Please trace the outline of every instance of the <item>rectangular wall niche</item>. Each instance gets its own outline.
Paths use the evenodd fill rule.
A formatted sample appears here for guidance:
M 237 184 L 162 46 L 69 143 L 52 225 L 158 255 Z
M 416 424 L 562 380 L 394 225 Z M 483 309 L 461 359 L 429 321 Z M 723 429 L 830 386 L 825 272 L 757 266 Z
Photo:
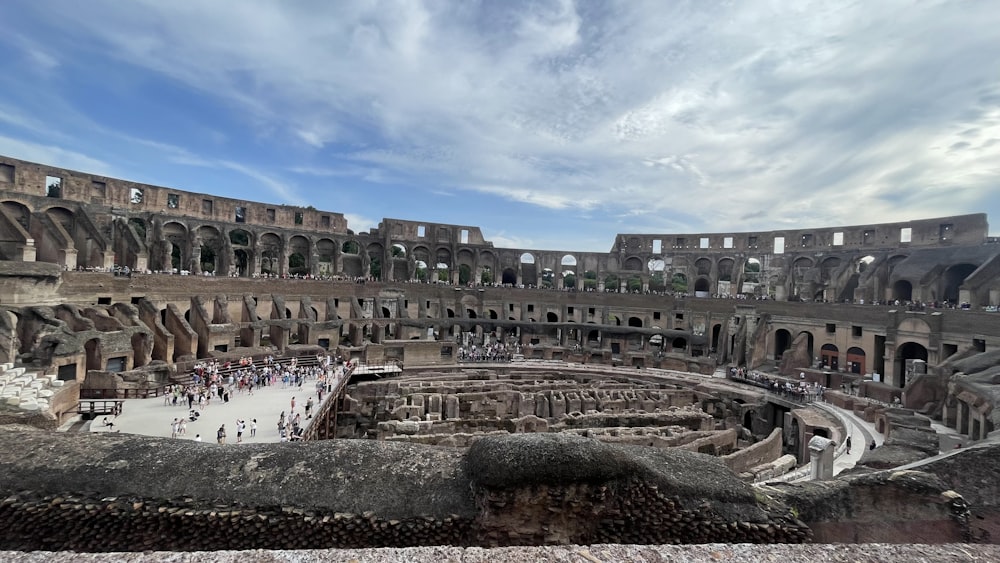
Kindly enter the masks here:
M 46 190 L 46 196 L 54 198 L 62 198 L 62 178 L 53 176 L 46 176 L 45 182 Z
M 469 232 L 467 229 L 464 229 L 460 230 L 460 242 L 463 244 L 468 244 L 469 242 Z
M 908 227 L 900 229 L 900 243 L 907 243 L 911 242 L 912 234 L 912 229 Z
M 425 227 L 424 225 L 420 225 L 418 226 L 417 227 L 417 237 L 425 237 L 426 235 Z
M 701 237 L 699 247 L 703 249 L 705 249 L 709 248 L 709 238 L 707 237 Z
M 179 208 L 179 194 L 167 194 L 167 207 L 171 209 L 175 209 Z
M 774 237 L 774 254 L 783 254 L 785 249 L 784 243 L 785 245 L 784 237 Z
M 15 167 L 11 165 L 5 164 L 0 164 L 0 182 L 13 183 L 15 178 Z
M 654 239 L 652 243 L 652 251 L 654 254 L 658 254 L 662 252 L 662 240 L 660 239 Z
M 246 219 L 246 208 L 242 206 L 236 206 L 235 209 L 235 214 L 234 221 L 237 223 L 245 223 Z
M 730 237 L 724 237 L 723 242 L 723 246 L 724 248 L 729 249 L 733 248 L 733 237 L 729 236 Z
M 834 232 L 833 235 L 833 246 L 842 246 L 844 243 L 844 232 Z
M 206 215 L 213 215 L 214 207 L 213 200 L 203 199 L 202 204 L 202 213 Z

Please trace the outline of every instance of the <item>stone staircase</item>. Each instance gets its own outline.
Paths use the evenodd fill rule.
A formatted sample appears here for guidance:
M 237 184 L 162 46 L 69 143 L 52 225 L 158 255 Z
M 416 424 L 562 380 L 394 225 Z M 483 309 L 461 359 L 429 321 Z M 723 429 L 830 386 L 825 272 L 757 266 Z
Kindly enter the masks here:
M 42 372 L 22 367 L 16 367 L 10 363 L 0 364 L 0 400 L 6 405 L 13 406 L 25 411 L 44 411 L 49 409 L 49 402 L 56 389 L 64 385 L 63 381 L 57 379 L 56 375 L 46 375 Z

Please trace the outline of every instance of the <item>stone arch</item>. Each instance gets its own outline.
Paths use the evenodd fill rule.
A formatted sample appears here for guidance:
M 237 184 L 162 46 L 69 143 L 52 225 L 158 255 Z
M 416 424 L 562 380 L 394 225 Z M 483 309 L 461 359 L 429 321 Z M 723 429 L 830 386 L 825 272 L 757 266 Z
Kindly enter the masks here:
M 266 275 L 276 275 L 280 273 L 282 266 L 281 262 L 284 245 L 280 236 L 272 232 L 265 232 L 260 235 L 258 245 L 260 257 L 260 273 Z
M 624 261 L 623 266 L 623 270 L 630 271 L 641 271 L 643 268 L 642 260 L 640 258 L 635 256 L 631 256 Z
M 696 260 L 694 266 L 696 276 L 703 276 L 707 277 L 711 275 L 712 262 L 710 259 L 702 257 Z
M 561 258 L 560 265 L 561 267 L 559 275 L 562 280 L 562 286 L 566 288 L 575 288 L 577 285 L 577 268 L 578 262 L 576 257 L 571 254 L 566 254 Z
M 665 276 L 666 268 L 666 261 L 661 257 L 654 257 L 649 259 L 646 266 L 650 276 L 649 283 L 649 290 L 656 292 L 662 292 L 667 290 L 667 280 Z
M 551 311 L 546 314 L 546 322 L 555 323 L 559 322 L 559 315 L 556 313 Z
M 823 259 L 820 265 L 821 276 L 820 278 L 823 283 L 829 282 L 833 279 L 835 271 L 841 266 L 841 259 L 837 257 L 828 257 Z
M 287 271 L 289 275 L 305 275 L 311 273 L 312 259 L 309 239 L 301 235 L 294 235 L 288 239 L 288 256 Z
M 774 361 L 780 361 L 784 352 L 788 350 L 791 346 L 792 341 L 790 332 L 786 329 L 782 328 L 775 331 L 774 336 Z
M 497 273 L 499 266 L 498 257 L 491 251 L 487 250 L 479 251 L 478 262 L 480 271 L 479 276 L 479 282 L 484 285 L 489 285 L 497 282 Z
M 906 341 L 897 346 L 895 354 L 895 369 L 897 386 L 904 389 L 907 383 L 912 374 L 907 372 L 907 360 L 919 360 L 926 362 L 928 358 L 928 352 L 926 347 L 919 343 L 911 341 Z
M 341 245 L 341 270 L 345 275 L 356 278 L 364 276 L 364 259 L 362 255 L 362 248 L 359 242 L 353 239 L 347 239 Z
M 705 277 L 699 277 L 695 282 L 694 290 L 697 297 L 708 297 L 710 292 L 710 281 Z
M 555 272 L 551 268 L 543 268 L 541 278 L 541 287 L 553 287 L 554 285 Z
M 910 301 L 912 300 L 912 285 L 910 281 L 901 279 L 896 281 L 893 285 L 892 298 L 901 302 Z
M 641 292 L 643 288 L 643 281 L 641 275 L 637 274 L 631 274 L 626 280 L 626 290 L 631 293 Z
M 619 276 L 615 273 L 611 273 L 605 277 L 604 282 L 604 287 L 606 291 L 615 292 L 619 292 L 621 283 Z
M 805 336 L 806 340 L 806 352 L 809 358 L 811 363 L 814 357 L 814 337 L 811 331 L 800 331 L 796 338 L 797 339 Z
M 522 284 L 527 287 L 535 287 L 538 283 L 538 275 L 539 275 L 536 256 L 529 252 L 525 252 L 520 255 L 520 265 L 522 277 Z
M 66 232 L 72 236 L 75 225 L 75 219 L 72 211 L 62 206 L 51 206 L 44 211 L 54 223 L 60 224 Z M 135 218 L 140 221 L 142 219 Z
M 637 316 L 630 316 L 627 322 L 629 327 L 636 327 L 640 328 L 644 326 L 643 319 Z
M 385 256 L 385 250 L 382 244 L 374 242 L 367 245 L 366 250 L 368 261 L 368 275 L 375 280 L 386 280 L 386 271 L 387 265 L 383 263 L 383 256 Z
M 333 239 L 323 237 L 316 242 L 317 265 L 317 275 L 325 277 L 333 276 L 336 271 L 335 265 L 338 245 Z
M 732 282 L 735 268 L 735 261 L 731 258 L 723 258 L 718 261 L 717 268 L 719 281 Z
M 188 229 L 186 225 L 177 221 L 167 221 L 162 225 L 161 230 L 163 237 L 164 250 L 155 267 L 161 270 L 168 270 L 179 272 L 188 268 L 190 257 L 190 249 Z
M 839 370 L 840 364 L 840 355 L 838 347 L 835 344 L 827 343 L 822 346 L 820 352 L 821 364 L 824 369 Z
M 203 225 L 196 230 L 196 239 L 200 242 L 199 251 L 199 260 L 197 266 L 202 272 L 206 272 L 225 275 L 228 264 L 227 256 L 225 256 L 225 243 L 221 232 L 216 227 L 209 225 Z
M 452 281 L 451 277 L 452 271 L 452 252 L 448 247 L 440 246 L 435 251 L 435 265 L 434 267 L 437 272 L 437 277 L 436 281 L 446 282 L 450 283 Z
M 857 260 L 855 264 L 856 273 L 860 274 L 865 273 L 869 266 L 876 260 L 874 256 L 870 255 L 867 255 Z
M 511 268 L 506 268 L 502 271 L 501 282 L 504 285 L 517 285 L 517 274 L 515 269 Z
M 846 368 L 850 373 L 861 374 L 866 373 L 866 355 L 864 350 L 859 347 L 851 347 L 847 350 L 846 357 Z
M 472 251 L 466 248 L 461 248 L 456 254 L 456 260 L 458 271 L 458 283 L 462 285 L 467 285 L 479 281 L 474 278 L 475 256 Z
M 13 200 L 6 200 L 1 203 L 5 212 L 27 232 L 30 233 L 31 229 L 32 214 L 28 206 L 21 202 Z

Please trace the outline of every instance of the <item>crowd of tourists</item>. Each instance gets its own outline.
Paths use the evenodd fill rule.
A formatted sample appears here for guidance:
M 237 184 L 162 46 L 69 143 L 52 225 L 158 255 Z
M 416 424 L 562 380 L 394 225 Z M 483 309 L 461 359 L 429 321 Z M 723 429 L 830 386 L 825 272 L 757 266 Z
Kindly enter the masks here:
M 306 398 L 297 404 L 304 409 L 305 420 L 311 419 L 316 405 L 320 403 L 337 377 L 353 367 L 341 358 L 322 355 L 316 356 L 316 362 L 305 365 L 296 358 L 280 361 L 269 355 L 257 360 L 250 356 L 242 357 L 235 361 L 212 360 L 199 362 L 191 369 L 191 383 L 170 385 L 165 388 L 164 404 L 185 410 L 187 415 L 174 418 L 171 424 L 171 437 L 185 437 L 188 422 L 196 422 L 213 403 L 222 404 L 235 402 L 240 395 L 253 395 L 255 391 L 267 387 L 302 390 L 302 396 Z M 296 412 L 296 398 L 292 397 L 288 416 L 282 411 L 278 425 L 278 433 L 281 441 L 301 440 L 304 432 L 302 413 Z M 256 437 L 257 418 L 236 418 L 236 441 L 241 442 L 248 428 L 250 437 Z M 225 443 L 227 438 L 226 426 L 222 425 L 216 433 L 217 443 Z M 194 439 L 201 441 L 200 433 Z
M 730 367 L 729 374 L 731 379 L 738 379 L 764 389 L 776 395 L 792 400 L 803 402 L 811 402 L 815 400 L 823 400 L 824 387 L 817 382 L 810 383 L 806 381 L 804 372 L 799 374 L 799 380 L 795 381 L 787 378 L 777 378 L 741 367 Z
M 458 362 L 476 362 L 495 363 L 508 362 L 512 361 L 514 355 L 522 353 L 520 344 L 508 345 L 504 343 L 497 342 L 481 345 L 472 344 L 468 346 L 460 346 L 458 350 Z

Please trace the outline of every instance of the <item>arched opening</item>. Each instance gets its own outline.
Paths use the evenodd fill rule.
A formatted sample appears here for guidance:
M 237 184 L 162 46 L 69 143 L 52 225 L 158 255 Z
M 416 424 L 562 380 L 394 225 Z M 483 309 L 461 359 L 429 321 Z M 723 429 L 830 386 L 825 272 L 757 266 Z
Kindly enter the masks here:
M 893 299 L 897 300 L 901 302 L 910 301 L 912 298 L 912 284 L 906 280 L 898 280 L 893 286 Z
M 275 233 L 266 233 L 260 237 L 260 273 L 263 275 L 277 275 L 280 271 L 281 267 L 280 258 L 282 250 L 282 241 Z
M 482 266 L 481 268 L 480 281 L 479 279 L 480 284 L 485 285 L 490 285 L 494 283 L 494 278 L 491 266 Z
M 559 321 L 558 315 L 554 312 L 548 312 L 546 315 L 546 321 L 550 323 L 555 323 Z
M 688 285 L 687 276 L 681 272 L 676 272 L 672 275 L 671 282 L 671 290 L 676 293 L 683 294 L 687 293 L 688 289 Z
M 720 324 L 716 324 L 712 326 L 711 348 L 713 352 L 718 351 L 719 343 L 719 339 L 721 331 L 722 325 Z
M 472 279 L 472 269 L 470 265 L 464 263 L 459 265 L 459 285 L 468 285 Z
M 596 272 L 592 270 L 587 270 L 583 275 L 582 289 L 585 291 L 595 291 L 598 286 L 598 277 Z
M 200 266 L 202 271 L 208 273 L 215 273 L 216 269 L 216 252 L 212 247 L 206 244 L 202 244 L 200 248 Z
M 627 271 L 642 271 L 642 261 L 637 257 L 631 257 L 626 259 L 623 265 L 623 269 Z
M 682 337 L 675 337 L 671 342 L 671 348 L 675 351 L 685 351 L 687 346 L 687 340 Z
M 554 273 L 552 269 L 548 268 L 544 268 L 542 271 L 541 283 L 541 287 L 546 288 L 552 288 L 554 280 Z
M 866 373 L 866 359 L 864 349 L 857 347 L 850 347 L 847 351 L 846 359 L 847 363 L 847 370 L 851 373 L 858 374 L 862 374 Z
M 858 260 L 856 264 L 856 272 L 859 274 L 865 273 L 870 265 L 875 261 L 875 256 L 868 255 Z
M 415 263 L 415 268 L 414 277 L 418 280 L 422 282 L 428 282 L 428 272 L 427 263 L 421 260 L 417 260 Z
M 134 217 L 128 219 L 128 224 L 134 231 L 139 239 L 144 242 L 146 241 L 147 227 L 146 222 L 140 218 Z M 63 226 L 70 232 L 72 231 L 65 225 Z
M 535 287 L 538 282 L 538 271 L 533 254 L 526 252 L 520 256 L 520 266 L 522 285 L 526 287 Z
M 300 252 L 296 252 L 289 255 L 288 262 L 288 271 L 289 275 L 303 275 L 308 273 L 305 257 Z
M 383 276 L 382 257 L 380 252 L 376 251 L 369 251 L 368 255 L 369 259 L 369 277 L 375 280 L 381 280 Z
M 833 344 L 828 343 L 821 346 L 821 364 L 824 369 L 835 370 L 833 371 L 839 370 L 839 351 L 837 346 Z
M 895 356 L 896 381 L 899 388 L 905 388 L 906 384 L 913 376 L 914 364 L 914 360 L 919 360 L 926 363 L 928 356 L 927 350 L 923 345 L 913 342 L 906 342 L 898 347 Z
M 643 284 L 641 276 L 638 274 L 632 274 L 626 281 L 626 290 L 630 293 L 640 293 L 643 288 Z
M 652 258 L 647 263 L 647 268 L 650 273 L 649 290 L 655 292 L 662 292 L 667 290 L 666 284 L 665 273 L 666 266 L 665 261 L 661 258 Z
M 234 250 L 235 270 L 236 275 L 240 277 L 247 277 L 249 273 L 249 256 L 247 251 L 243 249 Z
M 809 358 L 811 363 L 814 356 L 814 338 L 811 332 L 807 331 L 801 331 L 796 338 L 796 341 L 800 339 L 805 338 L 806 342 L 806 352 Z
M 643 321 L 641 318 L 634 316 L 628 318 L 628 326 L 631 327 L 639 327 L 639 328 L 643 327 Z
M 617 274 L 611 274 L 605 277 L 604 284 L 605 291 L 612 292 L 618 292 L 620 289 L 620 279 Z
M 780 361 L 784 352 L 790 348 L 791 342 L 791 336 L 789 331 L 785 329 L 779 329 L 775 332 L 774 349 L 774 361 Z
M 709 297 L 710 283 L 708 279 L 704 278 L 699 278 L 695 283 L 695 297 Z
M 968 264 L 959 264 L 950 267 L 945 271 L 942 279 L 943 285 L 942 298 L 952 303 L 960 303 L 960 289 L 965 279 L 977 269 L 976 265 Z
M 87 370 L 104 370 L 102 353 L 100 344 L 100 340 L 96 338 L 92 338 L 85 343 L 85 350 Z
M 517 284 L 517 276 L 516 271 L 512 268 L 507 268 L 502 271 L 502 275 L 501 282 L 504 285 L 508 285 L 513 286 Z

